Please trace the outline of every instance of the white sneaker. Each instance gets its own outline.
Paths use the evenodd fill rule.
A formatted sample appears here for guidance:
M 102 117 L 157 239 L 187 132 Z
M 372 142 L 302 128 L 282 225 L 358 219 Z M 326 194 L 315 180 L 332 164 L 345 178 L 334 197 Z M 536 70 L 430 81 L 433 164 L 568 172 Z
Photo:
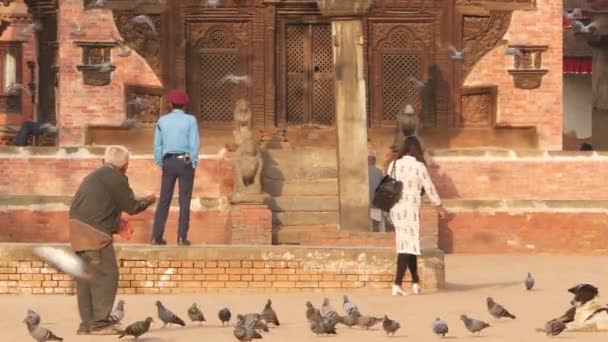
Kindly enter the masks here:
M 417 295 L 421 293 L 421 288 L 419 284 L 414 283 L 412 286 L 413 293 Z
M 402 286 L 397 285 L 393 285 L 392 288 L 392 295 L 395 296 L 407 296 L 408 294 L 408 293 L 404 291 L 401 287 Z

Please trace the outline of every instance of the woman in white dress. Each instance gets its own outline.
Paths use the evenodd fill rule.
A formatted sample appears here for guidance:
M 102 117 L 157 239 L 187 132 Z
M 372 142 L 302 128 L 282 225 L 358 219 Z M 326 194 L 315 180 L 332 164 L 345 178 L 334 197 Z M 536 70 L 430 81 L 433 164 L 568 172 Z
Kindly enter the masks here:
M 413 292 L 418 295 L 421 291 L 417 269 L 417 256 L 421 254 L 419 235 L 419 216 L 422 194 L 426 193 L 437 210 L 440 217 L 444 218 L 447 212 L 442 206 L 440 199 L 429 175 L 424 158 L 420 142 L 416 137 L 412 136 L 406 138 L 396 159 L 389 164 L 387 173 L 403 183 L 402 197 L 390 211 L 390 218 L 395 228 L 396 236 L 396 250 L 398 254 L 396 276 L 392 290 L 392 295 L 408 295 L 401 287 L 405 273 L 409 267 L 412 276 Z

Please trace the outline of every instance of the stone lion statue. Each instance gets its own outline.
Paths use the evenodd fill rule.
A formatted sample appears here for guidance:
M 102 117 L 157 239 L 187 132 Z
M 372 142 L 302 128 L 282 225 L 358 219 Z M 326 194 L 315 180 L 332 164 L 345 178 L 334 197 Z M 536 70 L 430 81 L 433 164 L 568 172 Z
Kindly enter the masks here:
M 240 99 L 236 100 L 235 108 L 233 113 L 234 117 L 234 128 L 232 132 L 234 141 L 229 147 L 233 151 L 237 149 L 243 142 L 253 137 L 252 128 L 252 113 L 249 102 L 245 99 Z
M 234 191 L 230 196 L 230 201 L 233 203 L 262 202 L 266 200 L 267 196 L 262 192 L 261 175 L 263 167 L 263 158 L 258 144 L 252 138 L 242 141 L 236 152 L 233 163 L 235 182 Z

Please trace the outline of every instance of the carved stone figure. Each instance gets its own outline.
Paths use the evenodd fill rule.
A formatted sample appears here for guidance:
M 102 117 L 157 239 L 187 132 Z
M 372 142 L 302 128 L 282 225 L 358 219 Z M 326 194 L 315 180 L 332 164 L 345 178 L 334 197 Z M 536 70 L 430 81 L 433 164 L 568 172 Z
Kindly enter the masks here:
M 231 151 L 235 150 L 245 141 L 253 138 L 252 127 L 252 113 L 249 102 L 245 99 L 240 99 L 236 101 L 234 113 L 234 128 L 232 132 L 234 141 L 228 146 Z
M 235 182 L 234 193 L 231 194 L 229 199 L 231 203 L 263 203 L 269 196 L 263 193 L 261 183 L 261 174 L 263 167 L 263 160 L 260 149 L 254 139 L 251 138 L 243 141 L 238 148 L 233 163 Z
M 394 142 L 390 149 L 395 152 L 401 147 L 407 136 L 416 135 L 419 127 L 420 121 L 419 116 L 415 112 L 413 107 L 409 103 L 396 115 L 396 128 Z

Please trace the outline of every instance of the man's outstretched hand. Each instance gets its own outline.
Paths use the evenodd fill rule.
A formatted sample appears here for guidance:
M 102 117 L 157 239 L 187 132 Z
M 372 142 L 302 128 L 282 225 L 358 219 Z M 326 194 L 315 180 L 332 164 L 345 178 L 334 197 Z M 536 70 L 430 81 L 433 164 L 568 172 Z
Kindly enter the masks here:
M 156 200 L 156 195 L 152 194 L 149 194 L 145 196 L 144 199 L 149 205 L 153 204 Z

